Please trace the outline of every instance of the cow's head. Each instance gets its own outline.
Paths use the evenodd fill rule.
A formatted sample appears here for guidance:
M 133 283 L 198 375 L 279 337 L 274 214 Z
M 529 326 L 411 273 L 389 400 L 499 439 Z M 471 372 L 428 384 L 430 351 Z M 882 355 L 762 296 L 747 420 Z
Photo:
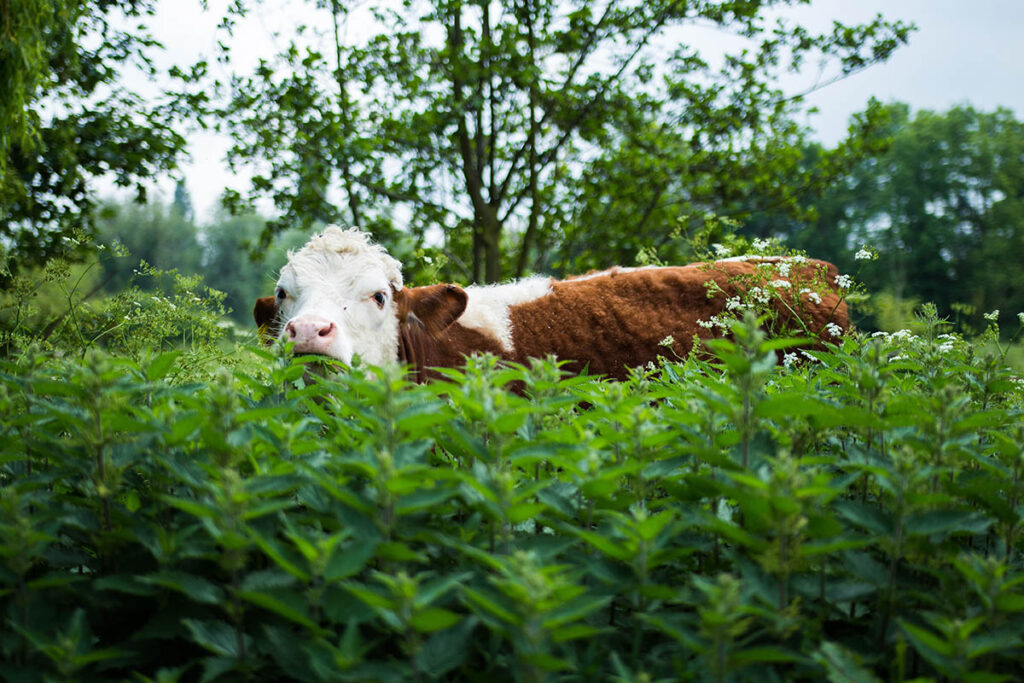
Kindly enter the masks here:
M 257 302 L 253 315 L 264 334 L 294 342 L 294 353 L 326 355 L 349 364 L 356 353 L 368 364 L 381 365 L 407 359 L 400 351 L 400 339 L 406 345 L 409 325 L 432 335 L 445 329 L 461 315 L 466 305 L 466 292 L 453 285 L 412 288 L 403 288 L 400 264 L 380 246 L 371 243 L 366 234 L 356 230 L 331 227 L 312 237 L 302 249 L 289 253 L 289 261 L 281 270 L 274 297 L 264 297 Z

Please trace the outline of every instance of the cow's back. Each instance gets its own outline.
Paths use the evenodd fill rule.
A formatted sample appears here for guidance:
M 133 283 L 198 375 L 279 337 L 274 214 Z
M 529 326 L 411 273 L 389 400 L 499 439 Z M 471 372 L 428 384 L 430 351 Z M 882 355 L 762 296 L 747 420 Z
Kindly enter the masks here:
M 626 376 L 627 368 L 642 365 L 668 353 L 662 342 L 672 336 L 674 353 L 682 355 L 689 351 L 694 337 L 710 338 L 715 332 L 700 324 L 723 312 L 727 299 L 738 294 L 737 282 L 754 274 L 759 261 L 727 261 L 674 267 L 618 269 L 553 283 L 549 295 L 509 307 L 514 347 L 510 356 L 519 362 L 551 354 L 572 361 L 567 368 L 577 373 L 587 367 L 591 373 L 620 378 Z M 803 300 L 801 308 L 774 300 L 780 322 L 793 328 L 792 311 L 802 308 L 801 315 L 809 330 L 817 332 L 833 321 L 845 330 L 848 325 L 846 306 L 837 293 L 830 289 L 821 294 L 820 303 Z M 820 261 L 808 261 L 802 264 L 791 262 L 790 268 L 800 268 L 806 280 L 814 279 L 814 273 L 820 269 L 826 282 L 833 283 L 837 272 L 834 266 Z M 776 291 L 784 293 L 793 288 L 782 287 Z M 719 286 L 708 288 L 711 280 Z

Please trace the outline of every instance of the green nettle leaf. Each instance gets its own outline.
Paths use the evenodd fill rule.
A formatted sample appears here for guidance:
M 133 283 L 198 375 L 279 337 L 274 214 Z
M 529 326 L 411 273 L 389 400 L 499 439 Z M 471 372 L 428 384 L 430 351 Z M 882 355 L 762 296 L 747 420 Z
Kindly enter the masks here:
M 425 633 L 429 633 L 452 627 L 462 619 L 460 615 L 445 609 L 437 607 L 427 607 L 414 613 L 410 621 L 410 625 L 417 631 Z
M 152 360 L 146 370 L 146 379 L 152 382 L 164 379 L 171 369 L 174 364 L 181 355 L 181 351 L 172 351 L 160 355 Z
M 830 683 L 877 683 L 881 680 L 860 663 L 860 658 L 836 643 L 825 641 L 814 655 L 815 660 L 825 668 Z
M 305 600 L 297 593 L 282 591 L 277 591 L 273 594 L 261 591 L 242 591 L 237 595 L 248 602 L 268 610 L 288 620 L 313 631 L 317 630 L 317 626 L 308 616 L 308 610 Z
M 219 604 L 223 599 L 223 591 L 216 585 L 200 577 L 183 572 L 166 570 L 158 573 L 137 577 L 140 582 L 159 586 L 177 591 L 185 595 L 190 599 L 201 603 L 212 604 Z
M 238 635 L 236 629 L 223 621 L 211 620 L 183 619 L 182 621 L 189 633 L 192 641 L 215 654 L 223 656 L 236 658 L 240 656 Z M 248 635 L 244 635 L 242 639 L 247 649 L 252 647 L 252 641 Z
M 907 532 L 913 535 L 928 535 L 954 533 L 975 534 L 983 533 L 992 525 L 993 521 L 982 514 L 974 511 L 960 510 L 939 510 L 907 516 L 906 525 Z

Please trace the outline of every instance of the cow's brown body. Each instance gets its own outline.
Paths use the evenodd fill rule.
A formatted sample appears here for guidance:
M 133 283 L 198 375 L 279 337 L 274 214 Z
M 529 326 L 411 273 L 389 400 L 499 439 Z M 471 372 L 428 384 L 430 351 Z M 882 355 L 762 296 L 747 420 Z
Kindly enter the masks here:
M 414 366 L 422 378 L 427 367 L 460 367 L 469 353 L 490 352 L 510 361 L 525 363 L 529 358 L 553 355 L 568 362 L 568 370 L 624 378 L 629 368 L 644 365 L 661 355 L 689 353 L 694 337 L 709 338 L 716 333 L 697 324 L 723 312 L 727 298 L 737 293 L 734 280 L 753 274 L 758 262 L 732 261 L 674 267 L 608 271 L 584 277 L 553 282 L 549 294 L 508 308 L 513 348 L 505 349 L 496 337 L 461 324 L 458 318 L 465 306 L 465 294 L 458 287 L 441 285 L 407 289 L 400 302 L 400 340 L 399 359 Z M 846 331 L 849 323 L 846 305 L 837 291 L 825 291 L 817 303 L 804 300 L 801 307 L 793 306 L 791 297 L 772 301 L 782 324 L 791 323 L 794 309 L 802 308 L 803 328 L 819 336 L 829 322 Z M 818 261 L 809 261 L 799 267 L 807 280 L 817 271 L 824 282 L 834 282 L 838 273 L 833 265 Z M 716 282 L 721 290 L 709 297 L 708 281 Z M 421 319 L 436 320 L 440 310 L 445 311 L 441 322 L 432 326 Z M 674 340 L 671 353 L 662 342 L 669 336 Z M 429 299 L 426 314 L 415 312 Z

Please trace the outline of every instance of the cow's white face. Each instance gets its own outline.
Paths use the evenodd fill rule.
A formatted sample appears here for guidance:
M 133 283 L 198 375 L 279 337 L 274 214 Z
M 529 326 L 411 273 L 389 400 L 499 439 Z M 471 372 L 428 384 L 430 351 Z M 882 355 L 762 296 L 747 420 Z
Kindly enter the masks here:
M 381 365 L 397 362 L 398 321 L 394 295 L 402 289 L 401 265 L 379 246 L 370 243 L 366 234 L 355 230 L 344 230 L 332 226 L 315 236 L 300 250 L 289 253 L 289 261 L 281 270 L 275 293 L 281 337 L 294 343 L 294 352 L 326 355 L 348 364 L 356 353 L 367 363 Z

